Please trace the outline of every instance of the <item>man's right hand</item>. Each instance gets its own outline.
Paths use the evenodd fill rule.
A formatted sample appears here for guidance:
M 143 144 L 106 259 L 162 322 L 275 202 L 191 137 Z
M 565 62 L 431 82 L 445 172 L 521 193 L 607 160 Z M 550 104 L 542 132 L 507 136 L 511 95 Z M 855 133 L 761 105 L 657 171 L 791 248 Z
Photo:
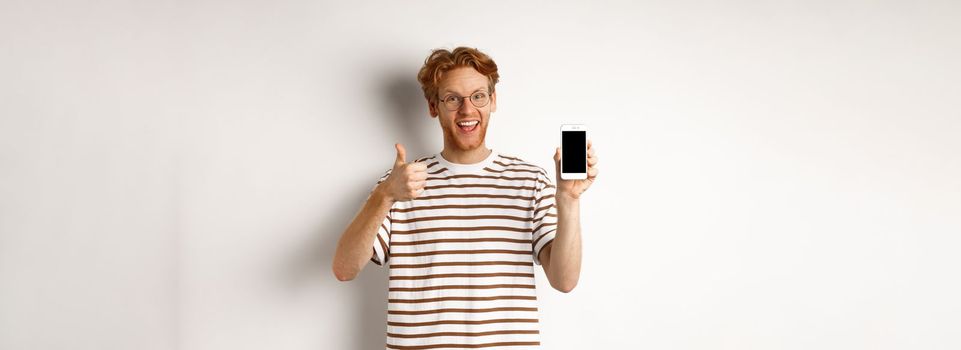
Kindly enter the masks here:
M 425 186 L 427 177 L 427 165 L 423 162 L 406 163 L 406 151 L 403 145 L 399 143 L 395 145 L 397 155 L 392 170 L 387 180 L 383 183 L 386 196 L 392 201 L 407 201 L 418 197 L 422 192 Z

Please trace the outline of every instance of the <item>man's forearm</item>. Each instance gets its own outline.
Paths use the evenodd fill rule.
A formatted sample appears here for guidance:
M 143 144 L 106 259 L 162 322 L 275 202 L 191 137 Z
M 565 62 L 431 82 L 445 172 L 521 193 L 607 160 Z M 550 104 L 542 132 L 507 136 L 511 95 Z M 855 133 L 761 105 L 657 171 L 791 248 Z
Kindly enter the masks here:
M 551 247 L 550 259 L 551 281 L 554 287 L 563 291 L 571 291 L 578 282 L 581 265 L 581 230 L 579 220 L 579 199 L 573 199 L 559 194 L 555 199 L 557 208 L 558 218 L 557 231 Z
M 367 263 L 371 256 L 372 245 L 377 234 L 379 228 L 394 202 L 382 191 L 382 186 L 378 186 L 371 194 L 358 214 L 352 221 L 342 235 L 339 241 L 332 265 L 333 271 L 338 280 L 345 281 L 352 280 Z

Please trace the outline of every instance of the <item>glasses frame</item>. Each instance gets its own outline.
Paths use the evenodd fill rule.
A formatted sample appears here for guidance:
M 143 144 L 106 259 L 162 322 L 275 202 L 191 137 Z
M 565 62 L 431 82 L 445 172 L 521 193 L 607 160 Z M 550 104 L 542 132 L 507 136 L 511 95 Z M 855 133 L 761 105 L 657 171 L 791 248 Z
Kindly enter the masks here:
M 439 104 L 443 104 L 448 111 L 455 111 L 461 108 L 464 104 L 464 100 L 469 100 L 471 105 L 477 108 L 481 108 L 485 107 L 490 104 L 492 97 L 492 93 L 487 91 L 479 90 L 481 91 L 476 91 L 468 96 L 462 96 L 455 94 L 447 94 L 445 98 L 438 98 Z M 487 102 L 479 106 L 472 101 L 471 97 L 479 93 L 483 93 L 487 95 Z M 459 102 L 455 108 L 451 108 L 446 104 L 446 99 L 451 97 L 457 97 L 459 100 Z

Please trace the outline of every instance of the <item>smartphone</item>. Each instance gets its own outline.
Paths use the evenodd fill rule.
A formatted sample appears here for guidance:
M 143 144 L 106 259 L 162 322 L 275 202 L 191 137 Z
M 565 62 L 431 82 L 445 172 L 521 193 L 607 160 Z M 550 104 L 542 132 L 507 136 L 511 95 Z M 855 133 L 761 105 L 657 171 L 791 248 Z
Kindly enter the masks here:
M 563 124 L 561 128 L 561 179 L 568 180 L 587 179 L 587 129 L 585 125 L 579 124 Z

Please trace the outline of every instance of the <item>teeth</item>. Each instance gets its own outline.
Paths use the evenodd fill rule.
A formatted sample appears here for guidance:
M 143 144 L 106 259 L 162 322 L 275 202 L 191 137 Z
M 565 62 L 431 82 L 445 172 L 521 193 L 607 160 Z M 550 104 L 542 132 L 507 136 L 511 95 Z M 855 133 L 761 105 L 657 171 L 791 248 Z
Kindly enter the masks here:
M 475 120 L 475 121 L 458 122 L 457 124 L 460 126 L 463 126 L 468 127 L 476 125 L 479 122 Z

